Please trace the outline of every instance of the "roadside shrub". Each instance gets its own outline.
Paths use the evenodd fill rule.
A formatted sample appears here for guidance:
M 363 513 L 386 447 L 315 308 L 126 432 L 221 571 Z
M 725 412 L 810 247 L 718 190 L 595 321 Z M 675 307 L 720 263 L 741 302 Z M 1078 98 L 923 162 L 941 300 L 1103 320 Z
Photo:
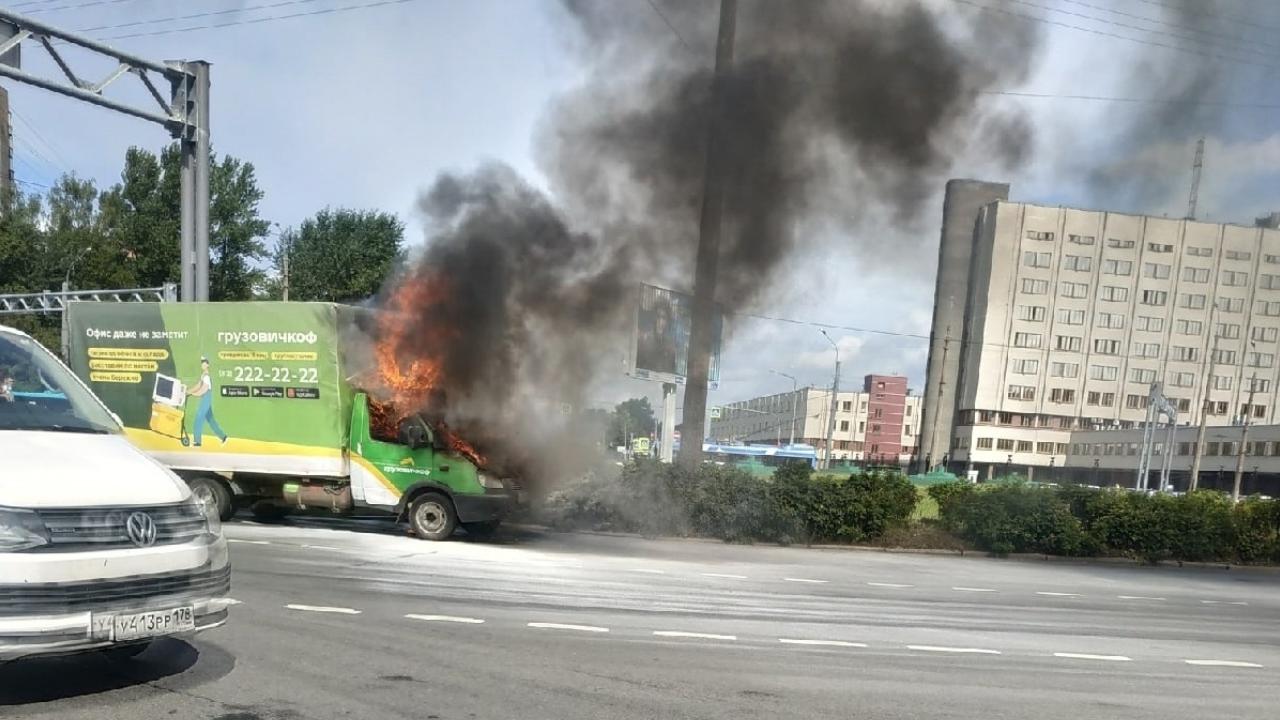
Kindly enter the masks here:
M 940 485 L 935 498 L 939 498 L 940 518 L 945 526 L 980 549 L 999 555 L 1020 552 L 1066 555 L 1085 555 L 1093 552 L 1095 543 L 1091 541 L 1079 519 L 1072 514 L 1069 505 L 1051 489 L 1017 484 L 992 484 L 975 487 L 955 488 Z
M 1235 549 L 1239 560 L 1248 563 L 1280 563 L 1280 501 L 1256 499 L 1250 498 L 1236 506 L 1233 518 L 1235 529 Z

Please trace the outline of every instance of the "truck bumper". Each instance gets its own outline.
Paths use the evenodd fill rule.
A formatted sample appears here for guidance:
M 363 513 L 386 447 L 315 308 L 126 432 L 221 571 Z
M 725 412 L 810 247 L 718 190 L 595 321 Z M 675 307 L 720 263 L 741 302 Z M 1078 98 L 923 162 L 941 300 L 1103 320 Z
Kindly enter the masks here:
M 513 491 L 504 490 L 490 490 L 482 495 L 454 495 L 453 500 L 459 521 L 463 523 L 501 521 L 517 507 L 517 494 Z

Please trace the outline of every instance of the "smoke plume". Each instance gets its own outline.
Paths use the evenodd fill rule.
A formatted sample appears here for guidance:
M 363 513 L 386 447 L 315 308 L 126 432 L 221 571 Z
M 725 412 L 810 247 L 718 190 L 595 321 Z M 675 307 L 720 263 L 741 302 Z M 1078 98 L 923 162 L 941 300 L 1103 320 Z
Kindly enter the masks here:
M 574 44 L 587 68 L 584 83 L 551 105 L 536 139 L 551 198 L 502 165 L 439 177 L 419 200 L 430 234 L 425 248 L 392 283 L 386 296 L 404 298 L 406 288 L 437 287 L 400 311 L 411 331 L 401 334 L 396 353 L 402 366 L 424 357 L 436 362 L 448 422 L 497 461 L 544 480 L 565 470 L 546 463 L 566 434 L 560 403 L 583 408 L 597 384 L 621 376 L 627 334 L 641 281 L 690 290 L 704 175 L 718 2 L 658 3 L 661 16 L 645 3 L 565 0 Z M 725 160 L 725 197 L 718 300 L 729 309 L 742 307 L 777 280 L 792 253 L 824 251 L 805 231 L 812 223 L 835 217 L 845 239 L 867 257 L 902 252 L 859 224 L 863 217 L 912 218 L 940 185 L 956 155 L 976 143 L 1010 166 L 1027 160 L 1033 131 L 1021 114 L 990 106 L 983 91 L 1017 84 L 1028 73 L 1038 41 L 1035 34 L 996 15 L 970 13 L 953 4 L 908 0 L 743 0 L 738 11 L 735 61 L 726 81 L 726 123 L 719 138 Z

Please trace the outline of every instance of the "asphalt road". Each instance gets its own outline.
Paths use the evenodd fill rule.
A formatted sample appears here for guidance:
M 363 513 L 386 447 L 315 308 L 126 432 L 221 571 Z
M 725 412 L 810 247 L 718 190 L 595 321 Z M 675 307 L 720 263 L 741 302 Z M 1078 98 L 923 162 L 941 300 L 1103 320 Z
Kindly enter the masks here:
M 235 607 L 229 625 L 188 641 L 162 640 L 135 661 L 112 665 L 99 656 L 30 661 L 0 667 L 0 717 L 68 720 L 422 718 L 821 718 L 1275 718 L 1280 707 L 1280 573 L 1265 570 L 1162 568 L 791 548 L 729 546 L 706 542 L 507 532 L 493 542 L 428 543 L 411 539 L 380 523 L 302 520 L 283 527 L 232 523 Z

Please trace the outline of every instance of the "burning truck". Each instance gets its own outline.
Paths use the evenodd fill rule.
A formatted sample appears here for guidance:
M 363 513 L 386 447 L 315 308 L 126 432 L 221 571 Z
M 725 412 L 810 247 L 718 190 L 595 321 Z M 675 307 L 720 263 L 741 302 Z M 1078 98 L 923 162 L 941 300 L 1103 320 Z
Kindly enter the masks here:
M 420 539 L 446 540 L 459 526 L 472 535 L 490 534 L 524 498 L 519 483 L 496 472 L 483 454 L 444 421 L 446 398 L 438 383 L 438 367 L 429 356 L 400 361 L 395 308 L 376 311 L 329 303 L 238 302 L 234 303 L 140 304 L 77 303 L 69 309 L 70 365 L 118 417 L 128 438 L 187 482 L 195 492 L 229 518 L 238 507 L 249 507 L 258 518 L 277 518 L 294 509 L 321 509 L 341 514 L 372 511 L 406 523 Z

